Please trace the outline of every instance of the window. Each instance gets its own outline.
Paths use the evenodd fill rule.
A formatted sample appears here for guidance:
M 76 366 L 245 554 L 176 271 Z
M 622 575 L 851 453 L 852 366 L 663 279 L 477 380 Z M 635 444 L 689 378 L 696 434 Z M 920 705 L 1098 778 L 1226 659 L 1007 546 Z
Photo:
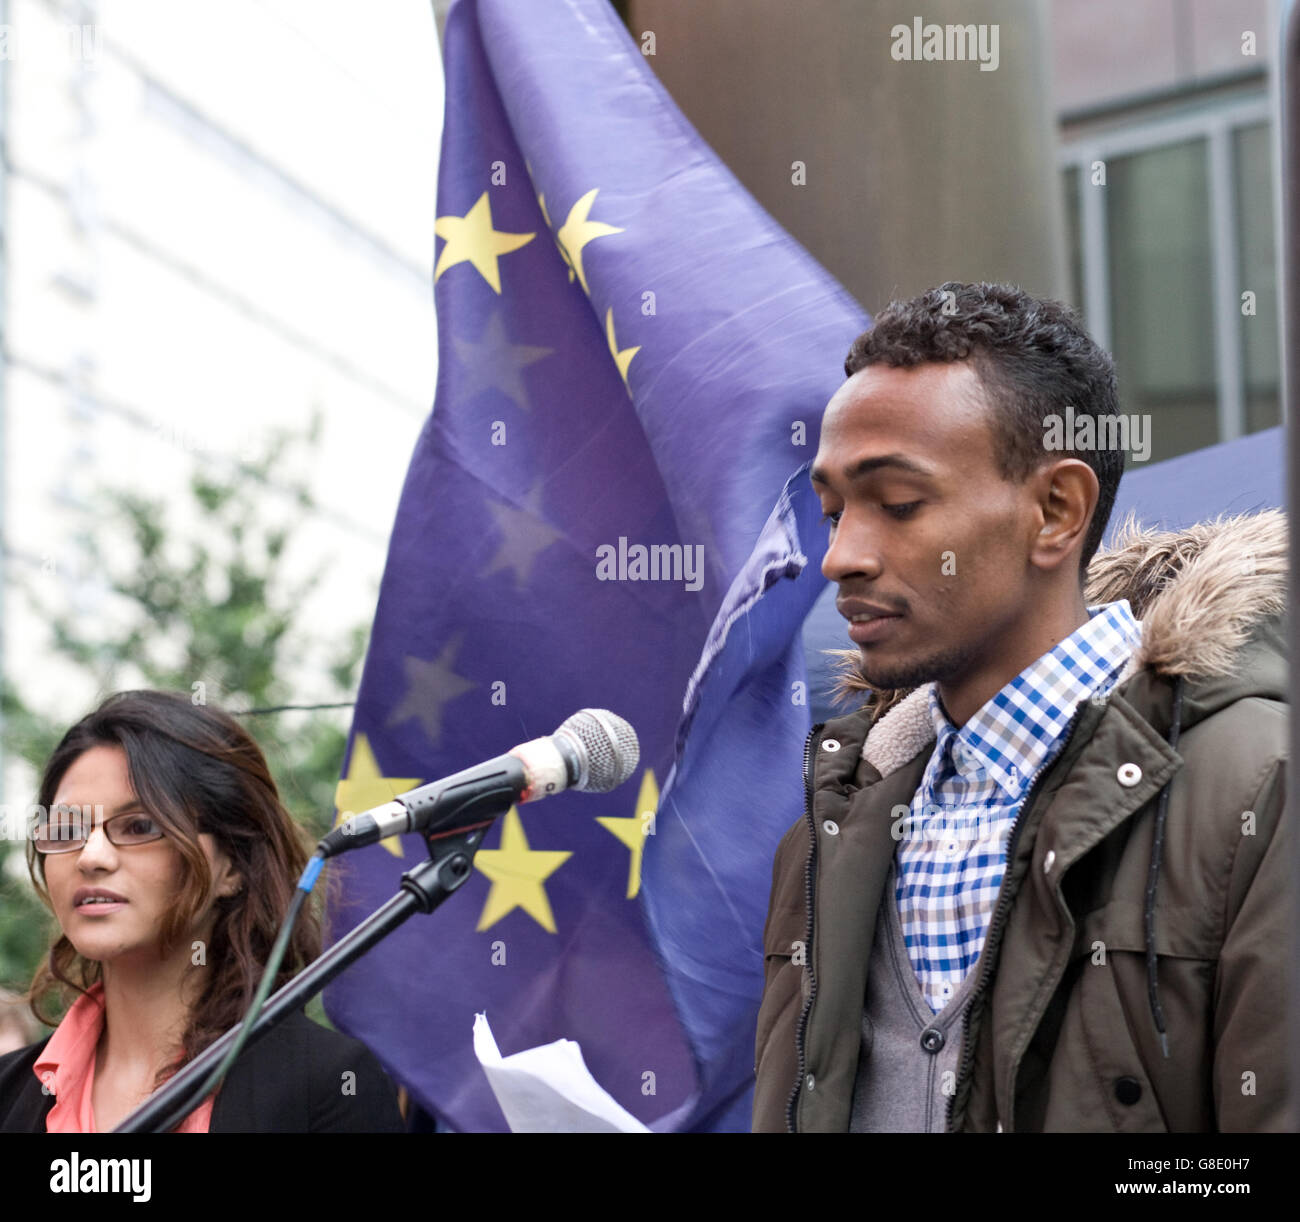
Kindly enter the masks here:
M 1273 225 L 1272 134 L 1265 99 L 1252 99 L 1098 134 L 1068 145 L 1062 158 L 1071 291 L 1091 333 L 1115 357 L 1122 412 L 1150 415 L 1153 462 L 1280 423 L 1279 300 Z

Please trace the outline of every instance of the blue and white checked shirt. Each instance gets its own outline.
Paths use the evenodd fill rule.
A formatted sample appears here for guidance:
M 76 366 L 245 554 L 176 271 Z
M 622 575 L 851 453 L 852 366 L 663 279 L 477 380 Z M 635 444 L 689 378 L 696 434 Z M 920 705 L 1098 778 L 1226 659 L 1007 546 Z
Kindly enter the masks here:
M 1063 734 L 1082 700 L 1108 693 L 1140 641 L 1140 624 L 1133 618 L 1127 600 L 1088 608 L 1090 620 L 1010 681 L 958 730 L 945 715 L 934 683 L 929 686 L 929 711 L 937 733 L 937 743 L 903 825 L 896 861 L 896 897 L 906 946 L 922 992 L 935 1012 L 941 1011 L 979 957 L 1005 870 L 1008 837 L 1034 779 L 1065 746 Z

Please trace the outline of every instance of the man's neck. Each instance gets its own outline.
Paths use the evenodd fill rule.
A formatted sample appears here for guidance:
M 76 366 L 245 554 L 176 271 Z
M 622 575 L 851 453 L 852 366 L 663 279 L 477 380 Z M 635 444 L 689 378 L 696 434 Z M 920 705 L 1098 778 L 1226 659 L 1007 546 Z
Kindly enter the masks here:
M 958 679 L 941 681 L 936 686 L 942 707 L 952 723 L 960 728 L 1009 682 L 1088 622 L 1089 615 L 1081 593 L 1049 615 L 1038 614 L 1030 623 L 1019 622 L 1002 634 L 1004 645 L 976 664 Z

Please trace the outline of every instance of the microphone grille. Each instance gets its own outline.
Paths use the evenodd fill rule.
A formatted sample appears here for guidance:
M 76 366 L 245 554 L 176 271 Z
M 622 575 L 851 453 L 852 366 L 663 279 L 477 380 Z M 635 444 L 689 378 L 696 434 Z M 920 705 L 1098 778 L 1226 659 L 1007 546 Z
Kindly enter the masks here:
M 581 761 L 580 775 L 573 787 L 586 792 L 608 792 L 627 780 L 639 764 L 639 743 L 635 730 L 625 719 L 605 709 L 583 709 L 569 717 L 555 733 L 566 737 L 576 750 Z

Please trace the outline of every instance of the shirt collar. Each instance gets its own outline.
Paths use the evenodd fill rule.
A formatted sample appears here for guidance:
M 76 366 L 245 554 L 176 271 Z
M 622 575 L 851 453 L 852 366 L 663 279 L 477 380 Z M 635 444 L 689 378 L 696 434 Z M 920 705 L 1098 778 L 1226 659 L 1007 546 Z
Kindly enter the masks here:
M 949 745 L 962 747 L 973 765 L 981 765 L 1007 794 L 1017 800 L 1056 746 L 1082 700 L 1109 692 L 1141 638 L 1141 624 L 1133 617 L 1127 600 L 1087 607 L 1089 619 L 1054 648 L 1034 661 L 983 705 L 960 729 L 954 726 L 941 706 L 936 682 L 929 686 L 929 711 L 938 742 L 937 755 Z
M 65 1097 L 71 1084 L 82 1081 L 92 1062 L 103 1029 L 104 1003 L 102 982 L 96 982 L 72 1004 L 33 1066 L 34 1075 L 57 1097 Z

